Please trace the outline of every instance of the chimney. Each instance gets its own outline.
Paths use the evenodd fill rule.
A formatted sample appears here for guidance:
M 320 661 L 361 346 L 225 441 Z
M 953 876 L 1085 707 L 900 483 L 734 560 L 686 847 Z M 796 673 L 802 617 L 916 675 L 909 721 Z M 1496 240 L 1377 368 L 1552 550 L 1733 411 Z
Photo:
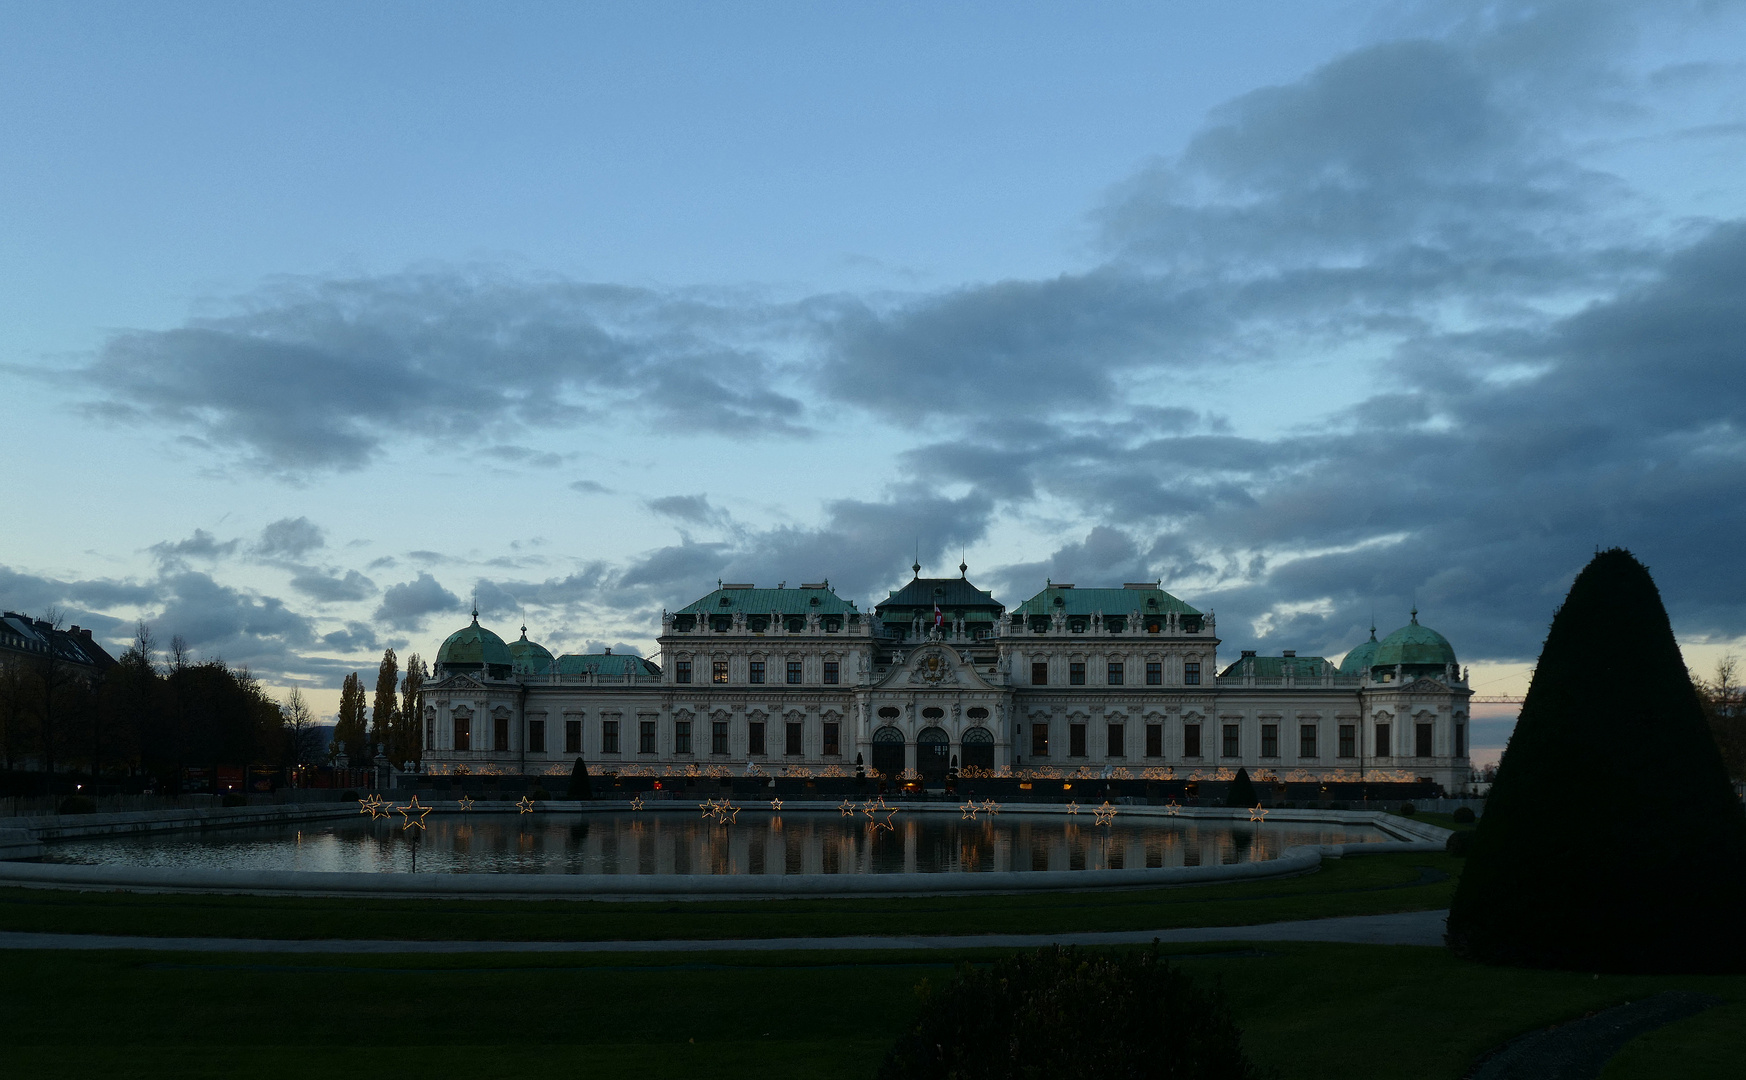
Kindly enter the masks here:
M 1296 650 L 1287 649 L 1282 651 L 1282 656 L 1285 658 L 1296 658 Z

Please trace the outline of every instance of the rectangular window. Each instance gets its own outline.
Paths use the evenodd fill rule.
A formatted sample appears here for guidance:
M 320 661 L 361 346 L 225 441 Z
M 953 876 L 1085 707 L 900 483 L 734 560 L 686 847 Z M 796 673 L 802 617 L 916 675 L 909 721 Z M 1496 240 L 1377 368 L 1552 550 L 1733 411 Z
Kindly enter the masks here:
M 1162 666 L 1161 662 L 1147 662 L 1146 667 L 1146 685 L 1162 685 Z
M 1416 742 L 1415 749 L 1415 757 L 1426 758 L 1433 756 L 1433 728 L 1431 724 L 1417 724 L 1415 735 Z
M 1108 663 L 1107 679 L 1108 685 L 1122 685 L 1124 676 L 1124 664 L 1121 662 L 1112 661 Z
M 455 739 L 455 749 L 459 751 L 470 751 L 470 718 L 458 717 L 454 719 Z
M 1374 755 L 1379 758 L 1392 756 L 1391 751 L 1391 724 L 1376 724 L 1375 729 L 1375 746 Z
M 1163 756 L 1162 742 L 1163 728 L 1161 724 L 1148 724 L 1146 730 L 1146 745 L 1145 756 L 1150 757 L 1159 757 Z
M 802 683 L 802 662 L 798 660 L 788 660 L 786 666 L 786 683 L 792 685 Z
M 1222 733 L 1222 751 L 1221 756 L 1227 758 L 1235 758 L 1240 756 L 1240 730 L 1239 725 L 1228 724 L 1223 726 Z
M 1300 740 L 1299 755 L 1300 759 L 1315 760 L 1319 755 L 1317 726 L 1313 724 L 1301 724 L 1300 729 Z
M 839 683 L 839 661 L 828 660 L 823 663 L 823 683 L 829 685 L 835 685 Z
M 1070 724 L 1070 740 L 1069 755 L 1076 757 L 1083 757 L 1087 755 L 1086 744 L 1086 724 Z
M 1124 747 L 1125 725 L 1118 723 L 1107 724 L 1107 734 L 1106 755 L 1110 757 L 1125 757 Z
M 1048 685 L 1048 666 L 1046 661 L 1034 661 L 1031 666 L 1031 685 Z
M 1031 753 L 1033 757 L 1048 757 L 1049 727 L 1047 723 L 1032 722 L 1031 727 Z
M 1455 733 L 1455 756 L 1460 757 L 1465 757 L 1467 753 L 1465 725 L 1461 724 L 1456 724 L 1454 729 Z
M 692 753 L 691 738 L 692 733 L 690 721 L 678 720 L 674 722 L 674 750 L 676 754 L 688 754 Z
M 581 755 L 582 751 L 582 722 L 578 720 L 565 721 L 565 754 Z
M 803 755 L 803 723 L 790 722 L 785 725 L 785 755 Z
M 494 750 L 498 752 L 506 752 L 510 750 L 510 722 L 508 717 L 496 717 L 494 724 Z
M 1184 725 L 1184 757 L 1189 758 L 1198 758 L 1202 757 L 1201 736 L 1201 726 L 1197 724 Z
M 754 660 L 749 662 L 749 682 L 753 684 L 761 684 L 765 682 L 765 662 L 760 660 Z
M 610 720 L 602 722 L 602 753 L 616 754 L 620 752 L 619 737 L 619 722 L 615 720 Z
M 687 660 L 680 660 L 676 662 L 676 668 L 675 679 L 677 683 L 684 684 L 689 684 L 691 681 L 691 661 Z
M 724 684 L 728 682 L 728 662 L 719 660 L 713 662 L 712 675 L 712 682 L 719 684 Z
M 1070 685 L 1084 685 L 1086 680 L 1085 671 L 1085 664 L 1082 662 L 1070 662 Z
M 1265 758 L 1279 758 L 1278 724 L 1263 724 L 1261 730 L 1261 756 Z
M 1338 758 L 1353 758 L 1357 756 L 1356 747 L 1356 730 L 1354 725 L 1340 725 L 1338 731 Z
M 832 722 L 827 722 L 822 725 L 823 745 L 823 753 L 827 756 L 840 756 L 840 724 Z
M 639 723 L 640 734 L 639 739 L 639 754 L 653 754 L 657 752 L 657 731 L 655 722 L 646 720 Z
M 424 739 L 421 747 L 429 749 L 435 747 L 435 726 L 436 722 L 433 718 L 425 720 Z
M 533 720 L 528 723 L 528 752 L 533 753 L 545 753 L 545 720 Z
M 1184 662 L 1184 685 L 1200 685 L 1200 678 L 1201 666 L 1198 661 Z
M 727 721 L 712 721 L 711 754 L 726 756 L 729 752 L 729 725 Z M 752 736 L 752 753 L 763 754 L 763 725 L 759 723 L 750 724 Z

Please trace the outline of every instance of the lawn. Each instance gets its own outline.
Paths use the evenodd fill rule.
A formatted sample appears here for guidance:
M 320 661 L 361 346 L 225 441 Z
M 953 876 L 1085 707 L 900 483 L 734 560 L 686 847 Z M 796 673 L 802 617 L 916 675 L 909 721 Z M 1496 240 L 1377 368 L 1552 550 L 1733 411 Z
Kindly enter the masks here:
M 1460 861 L 1439 853 L 1402 853 L 1325 861 L 1317 873 L 1264 881 L 1148 890 L 951 897 L 655 902 L 385 900 L 136 894 L 0 888 L 0 930 L 178 936 L 488 940 L 598 940 L 914 934 L 1038 933 L 1236 925 L 1309 918 L 1442 908 L 1448 905 Z
M 8 988 L 0 1028 L 10 1073 L 42 1077 L 301 1076 L 313 1070 L 396 1077 L 649 1074 L 709 1078 L 868 1077 L 915 1006 L 914 987 L 923 977 L 944 978 L 954 961 L 987 959 L 992 953 L 720 954 L 701 964 L 683 956 L 272 957 L 228 955 L 15 952 L 0 955 L 0 984 Z M 1733 1003 L 1644 1038 L 1617 1058 L 1607 1080 L 1735 1075 L 1745 1046 L 1746 978 L 1619 977 L 1481 967 L 1431 948 L 1282 944 L 1261 946 L 1181 946 L 1170 949 L 1195 976 L 1220 983 L 1231 1000 L 1252 1055 L 1288 1080 L 1424 1078 L 1456 1080 L 1478 1055 L 1519 1033 L 1671 987 L 1699 988 Z

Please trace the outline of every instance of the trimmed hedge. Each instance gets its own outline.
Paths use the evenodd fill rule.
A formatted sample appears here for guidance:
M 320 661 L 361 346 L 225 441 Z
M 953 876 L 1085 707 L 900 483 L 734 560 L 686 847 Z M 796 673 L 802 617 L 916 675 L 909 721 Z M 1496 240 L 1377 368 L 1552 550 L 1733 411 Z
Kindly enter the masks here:
M 578 756 L 571 774 L 566 798 L 570 800 L 588 801 L 592 799 L 592 786 L 584 759 Z
M 1259 799 L 1252 782 L 1245 768 L 1240 768 L 1227 789 L 1225 805 L 1229 807 L 1250 808 L 1258 805 Z
M 1243 1055 L 1240 1034 L 1221 995 L 1200 987 L 1166 960 L 1155 944 L 1151 949 L 1098 955 L 1056 946 L 1010 956 L 988 967 L 963 966 L 944 986 L 925 981 L 917 988 L 921 1006 L 917 1021 L 889 1050 L 877 1075 L 882 1080 L 1242 1080 L 1265 1076 Z
M 88 814 L 95 813 L 96 809 L 95 801 L 91 797 L 79 794 L 73 794 L 65 797 L 61 800 L 57 808 L 58 814 Z
M 1615 549 L 1597 555 L 1578 576 L 1553 620 L 1532 683 L 1502 761 L 1451 905 L 1447 942 L 1458 954 L 1488 962 L 1600 971 L 1668 973 L 1746 970 L 1746 815 L 1734 794 L 1649 571 L 1626 551 Z
M 1472 824 L 1476 819 L 1476 815 L 1472 808 L 1466 806 L 1456 807 L 1451 816 L 1453 821 L 1458 824 Z

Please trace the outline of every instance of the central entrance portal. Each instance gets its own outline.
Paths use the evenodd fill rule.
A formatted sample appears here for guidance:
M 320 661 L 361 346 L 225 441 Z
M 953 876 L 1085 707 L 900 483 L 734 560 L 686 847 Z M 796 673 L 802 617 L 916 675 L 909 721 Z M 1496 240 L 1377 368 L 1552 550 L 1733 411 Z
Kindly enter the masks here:
M 897 727 L 885 726 L 876 730 L 873 737 L 872 756 L 872 767 L 874 772 L 893 780 L 898 779 L 905 770 L 905 743 L 903 734 Z
M 950 747 L 948 734 L 939 727 L 930 726 L 922 730 L 917 737 L 917 767 L 925 784 L 944 784 L 950 765 Z

